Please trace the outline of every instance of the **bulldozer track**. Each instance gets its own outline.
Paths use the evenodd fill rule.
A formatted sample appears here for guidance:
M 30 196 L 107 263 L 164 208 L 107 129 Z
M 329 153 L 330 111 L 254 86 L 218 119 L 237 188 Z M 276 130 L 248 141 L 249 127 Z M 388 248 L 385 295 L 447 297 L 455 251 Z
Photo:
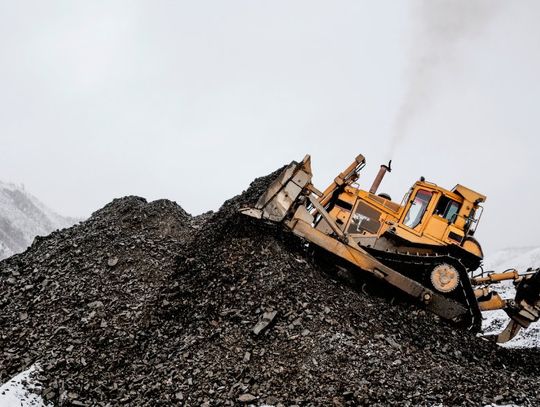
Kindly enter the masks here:
M 452 265 L 458 270 L 460 278 L 459 287 L 461 287 L 461 296 L 456 295 L 455 292 L 450 294 L 440 293 L 440 294 L 456 299 L 468 308 L 470 320 L 469 328 L 475 331 L 481 330 L 482 316 L 469 278 L 468 271 L 458 258 L 449 255 L 435 254 L 413 254 L 409 252 L 389 251 L 383 251 L 370 248 L 366 248 L 367 251 L 383 263 L 404 275 L 415 280 L 423 285 L 435 290 L 432 286 L 428 275 L 435 266 L 446 263 Z M 404 264 L 412 265 L 413 268 L 403 269 Z M 397 263 L 398 267 L 394 267 Z

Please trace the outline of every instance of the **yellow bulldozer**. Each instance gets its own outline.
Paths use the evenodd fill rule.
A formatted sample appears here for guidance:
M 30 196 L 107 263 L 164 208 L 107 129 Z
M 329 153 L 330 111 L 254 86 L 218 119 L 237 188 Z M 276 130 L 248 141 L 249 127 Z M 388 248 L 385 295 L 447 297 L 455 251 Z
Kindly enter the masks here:
M 486 197 L 462 185 L 447 190 L 422 178 L 411 187 L 400 204 L 392 201 L 389 195 L 376 193 L 386 173 L 391 171 L 391 163 L 382 166 L 369 190 L 362 190 L 357 183 L 361 171 L 366 165 L 366 159 L 361 154 L 322 192 L 312 184 L 311 158 L 308 154 L 301 162 L 294 161 L 283 170 L 253 207 L 240 209 L 243 214 L 282 224 L 296 235 L 308 241 L 313 248 L 331 258 L 336 265 L 341 264 L 355 271 L 361 271 L 389 284 L 423 304 L 427 309 L 445 319 L 477 331 L 481 330 L 482 312 L 503 309 L 510 318 L 508 325 L 495 339 L 501 343 L 512 339 L 521 328 L 525 328 L 540 318 L 540 269 L 520 273 L 516 270 L 484 273 L 482 268 L 483 254 L 481 246 L 474 237 L 483 209 L 482 205 Z M 504 299 L 492 288 L 503 280 L 512 280 L 516 287 L 515 299 Z

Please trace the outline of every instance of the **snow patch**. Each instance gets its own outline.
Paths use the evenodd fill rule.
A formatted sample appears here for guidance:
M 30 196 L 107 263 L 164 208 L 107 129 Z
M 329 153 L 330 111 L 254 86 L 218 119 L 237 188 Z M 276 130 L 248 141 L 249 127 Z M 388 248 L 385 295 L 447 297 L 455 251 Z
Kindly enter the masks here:
M 1 386 L 0 387 L 0 407 L 51 407 L 51 404 L 47 405 L 39 395 L 34 392 L 41 388 L 38 382 L 35 381 L 32 377 L 32 373 L 37 370 L 36 366 L 34 365 L 27 370 L 19 374 Z

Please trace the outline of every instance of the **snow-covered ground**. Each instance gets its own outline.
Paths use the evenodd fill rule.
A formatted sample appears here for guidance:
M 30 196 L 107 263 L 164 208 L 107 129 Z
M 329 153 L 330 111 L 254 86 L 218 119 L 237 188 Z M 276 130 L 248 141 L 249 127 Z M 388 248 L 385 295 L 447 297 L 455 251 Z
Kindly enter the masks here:
M 31 377 L 31 375 L 36 369 L 34 365 L 31 368 L 19 374 L 6 383 L 0 386 L 0 407 L 46 407 L 46 405 L 41 397 L 32 391 L 34 389 L 39 388 L 39 384 L 34 381 Z
M 48 208 L 35 197 L 26 191 L 24 187 L 0 181 L 0 260 L 25 250 L 33 241 L 36 236 L 46 236 L 55 230 L 71 226 L 79 220 L 76 219 L 64 217 L 57 214 Z
M 514 268 L 521 272 L 526 272 L 528 268 L 540 268 L 540 247 L 525 247 L 521 248 L 511 248 L 502 250 L 488 256 L 484 262 L 484 269 L 487 271 L 494 271 L 501 272 L 510 268 Z M 540 347 L 540 322 L 532 324 L 527 330 L 521 330 L 516 337 L 502 346 L 509 347 Z M 483 325 L 484 330 L 487 335 L 496 334 L 500 333 L 505 327 L 509 319 L 503 311 L 484 312 L 485 319 Z M 500 295 L 504 298 L 514 298 L 515 294 L 515 290 L 512 282 L 507 281 L 493 286 Z

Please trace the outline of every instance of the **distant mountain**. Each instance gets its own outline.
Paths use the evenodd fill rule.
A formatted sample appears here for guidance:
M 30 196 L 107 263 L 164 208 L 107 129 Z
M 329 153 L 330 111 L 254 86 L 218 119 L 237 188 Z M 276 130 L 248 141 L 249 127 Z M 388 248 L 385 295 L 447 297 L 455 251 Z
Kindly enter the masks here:
M 35 197 L 29 193 L 22 187 L 8 183 L 0 182 L 0 260 L 23 251 L 32 244 L 33 240 L 36 236 L 44 236 L 49 234 L 55 230 L 71 226 L 79 220 L 74 218 L 63 217 L 50 210 Z

